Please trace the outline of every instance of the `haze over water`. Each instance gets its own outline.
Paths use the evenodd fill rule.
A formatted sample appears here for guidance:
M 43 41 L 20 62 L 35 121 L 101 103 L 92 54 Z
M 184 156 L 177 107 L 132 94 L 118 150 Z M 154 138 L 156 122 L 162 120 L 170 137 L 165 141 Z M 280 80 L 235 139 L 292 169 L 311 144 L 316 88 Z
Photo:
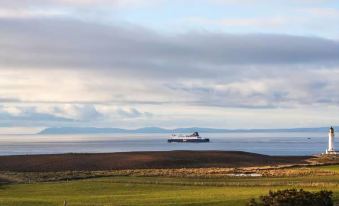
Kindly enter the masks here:
M 243 151 L 271 155 L 309 155 L 318 154 L 324 152 L 327 146 L 328 138 L 326 133 L 320 132 L 314 132 L 310 133 L 302 132 L 284 132 L 282 133 L 213 133 L 209 134 L 203 133 L 200 136 L 212 138 L 210 143 L 167 143 L 167 139 L 171 134 L 104 134 L 58 135 L 0 135 L 0 155 L 11 155 L 69 153 L 95 153 L 118 152 L 145 151 L 159 151 L 182 150 L 212 150 L 235 151 Z M 338 140 L 335 145 L 339 145 Z

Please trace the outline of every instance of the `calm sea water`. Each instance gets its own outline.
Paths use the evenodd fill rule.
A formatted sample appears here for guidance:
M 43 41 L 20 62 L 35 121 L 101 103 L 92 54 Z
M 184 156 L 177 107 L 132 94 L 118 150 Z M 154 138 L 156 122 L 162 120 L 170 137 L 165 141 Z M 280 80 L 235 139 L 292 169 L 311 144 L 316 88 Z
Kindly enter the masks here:
M 325 151 L 327 144 L 328 138 L 326 133 L 320 133 L 287 132 L 283 133 L 233 133 L 201 134 L 201 136 L 211 138 L 211 143 L 167 143 L 168 134 L 99 134 L 77 135 L 0 135 L 0 155 L 46 154 L 57 153 L 95 153 L 116 152 L 139 151 L 159 151 L 182 150 L 212 150 L 235 151 L 244 151 L 272 155 L 308 155 L 317 154 Z M 336 145 L 339 145 L 337 140 Z

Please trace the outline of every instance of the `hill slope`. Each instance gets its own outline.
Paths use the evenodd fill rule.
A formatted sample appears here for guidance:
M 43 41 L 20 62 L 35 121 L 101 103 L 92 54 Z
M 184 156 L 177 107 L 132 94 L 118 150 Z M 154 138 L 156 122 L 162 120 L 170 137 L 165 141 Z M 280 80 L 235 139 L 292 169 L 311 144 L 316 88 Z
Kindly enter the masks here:
M 37 172 L 60 171 L 86 171 L 103 170 L 126 169 L 170 168 L 225 167 L 241 167 L 260 166 L 286 164 L 293 164 L 304 163 L 311 157 L 305 156 L 270 156 L 251 153 L 232 151 L 164 151 L 160 152 L 137 152 L 115 153 L 89 154 L 72 154 L 50 155 L 34 155 L 12 156 L 0 156 L 0 171 L 30 171 Z

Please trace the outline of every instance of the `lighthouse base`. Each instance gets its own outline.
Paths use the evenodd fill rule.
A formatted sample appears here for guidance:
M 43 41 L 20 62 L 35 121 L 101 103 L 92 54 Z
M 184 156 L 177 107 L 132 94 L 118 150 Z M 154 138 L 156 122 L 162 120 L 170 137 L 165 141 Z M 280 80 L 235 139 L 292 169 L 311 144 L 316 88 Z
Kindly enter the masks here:
M 331 155 L 335 155 L 339 154 L 339 152 L 334 150 L 326 150 L 326 153 L 325 154 Z

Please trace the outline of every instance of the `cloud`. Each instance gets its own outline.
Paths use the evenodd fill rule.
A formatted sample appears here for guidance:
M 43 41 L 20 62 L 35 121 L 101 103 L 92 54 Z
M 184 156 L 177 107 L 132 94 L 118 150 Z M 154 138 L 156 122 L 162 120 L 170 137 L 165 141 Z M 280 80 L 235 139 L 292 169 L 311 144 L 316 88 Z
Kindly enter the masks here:
M 139 6 L 152 4 L 154 4 L 158 1 L 148 0 L 26 0 L 24 1 L 2 0 L 0 4 L 2 8 L 18 8 L 51 7 L 74 7 L 79 6 L 90 7 L 92 8 L 97 6 L 101 6 L 105 7 L 110 6 L 112 7 Z
M 152 114 L 148 112 L 141 112 L 139 111 L 135 108 L 131 108 L 125 109 L 119 108 L 114 112 L 119 116 L 125 118 L 138 118 L 145 117 L 149 118 L 147 117 L 152 117 Z
M 94 105 L 88 104 L 83 105 L 79 104 L 63 104 L 59 105 L 50 107 L 48 106 L 43 108 L 43 110 L 44 110 L 58 116 L 69 118 L 79 121 L 94 121 L 102 117 L 102 114 L 98 112 Z
M 208 1 L 220 4 L 237 4 L 242 5 L 246 4 L 252 6 L 254 5 L 252 4 L 265 4 L 263 5 L 271 4 L 284 6 L 285 5 L 300 5 L 300 4 L 304 5 L 321 4 L 331 2 L 333 2 L 333 0 L 286 0 L 278 0 L 274 1 L 266 0 L 210 0 Z
M 177 104 L 226 107 L 263 108 L 291 107 L 299 105 L 336 102 L 336 96 L 326 97 L 322 92 L 331 92 L 337 85 L 338 76 L 335 75 L 339 65 L 339 43 L 334 40 L 311 37 L 284 35 L 258 34 L 245 34 L 241 35 L 205 32 L 190 32 L 174 35 L 163 35 L 142 27 L 94 24 L 70 20 L 49 18 L 51 19 L 1 19 L 0 40 L 4 52 L 0 53 L 1 89 L 0 94 L 4 100 L 41 104 L 63 104 L 67 106 L 52 109 L 54 114 L 77 120 L 88 120 L 102 117 L 95 106 L 99 104 L 124 105 L 134 109 L 134 105 L 156 104 L 169 105 Z M 118 110 L 117 114 L 127 117 L 137 117 L 142 115 L 138 110 Z M 321 87 L 317 78 L 329 79 L 328 75 L 333 77 Z M 14 79 L 21 79 L 19 85 Z
M 73 120 L 66 118 L 60 117 L 52 114 L 37 112 L 35 107 L 15 107 L 11 106 L 9 107 L 4 106 L 0 106 L 0 122 L 7 124 L 8 123 L 12 126 L 18 126 L 29 125 L 31 126 L 35 124 L 40 125 L 45 123 L 42 122 L 69 122 L 73 121 Z M 12 125 L 14 121 L 16 125 Z
M 312 15 L 314 15 L 322 17 L 333 18 L 338 19 L 339 17 L 339 9 L 331 8 L 308 8 L 304 9 L 301 9 L 300 11 L 308 13 Z
M 9 19 L 7 18 L 18 19 L 41 18 L 64 18 L 94 20 L 105 19 L 101 17 L 109 18 L 113 13 L 118 12 L 122 10 L 135 9 L 146 7 L 152 7 L 156 5 L 160 5 L 163 0 L 95 0 L 97 1 L 89 0 L 30 0 L 18 1 L 4 0 L 0 2 L 0 18 Z
M 153 114 L 149 112 L 140 110 L 132 107 L 120 107 L 109 105 L 102 105 L 96 106 L 88 104 L 56 104 L 51 103 L 49 104 L 26 104 L 22 105 L 4 104 L 0 105 L 0 120 L 1 126 L 22 127 L 22 126 L 37 127 L 45 127 L 58 125 L 59 126 L 77 126 L 82 125 L 95 126 L 106 125 L 110 126 L 109 122 L 116 121 L 141 120 L 145 120 L 153 118 Z
M 211 25 L 220 26 L 225 27 L 223 26 L 230 27 L 245 27 L 243 26 L 252 27 L 279 27 L 283 25 L 287 25 L 289 23 L 286 19 L 281 17 L 263 18 L 228 18 L 216 19 L 212 19 L 197 17 L 190 17 L 192 18 L 187 18 L 187 22 L 190 23 L 204 25 Z
M 46 126 L 56 124 L 78 124 L 82 122 L 92 122 L 96 121 L 102 117 L 102 114 L 97 111 L 93 105 L 66 104 L 62 104 L 34 105 L 27 105 L 21 106 L 9 104 L 0 105 L 0 122 L 13 126 Z
M 311 69 L 295 69 L 288 67 L 272 73 L 260 73 L 260 69 L 249 75 L 240 76 L 236 79 L 229 80 L 213 79 L 209 80 L 181 81 L 175 81 L 167 85 L 168 88 L 178 95 L 185 97 L 187 104 L 205 106 L 215 106 L 225 108 L 241 108 L 258 109 L 269 108 L 273 109 L 282 108 L 300 108 L 308 106 L 317 106 L 321 105 L 325 106 L 336 105 L 339 103 L 339 95 L 335 92 L 335 88 L 339 86 L 338 82 L 339 76 L 338 68 L 326 69 L 317 68 Z
M 63 11 L 52 9 L 6 9 L 0 8 L 0 18 L 4 18 L 4 19 L 8 18 L 10 19 L 21 18 L 25 18 L 44 17 L 54 17 L 66 15 L 67 13 Z
M 161 35 L 146 29 L 135 27 L 107 26 L 68 20 L 53 19 L 5 20 L 1 19 L 1 38 L 0 43 L 4 52 L 0 52 L 0 67 L 23 68 L 78 68 L 97 69 L 104 69 L 114 71 L 118 73 L 153 75 L 159 74 L 164 75 L 204 75 L 208 71 L 221 69 L 226 70 L 228 66 L 237 65 L 301 64 L 315 64 L 320 63 L 329 64 L 338 64 L 339 48 L 339 43 L 333 40 L 310 37 L 283 35 L 256 34 L 236 35 L 217 33 L 188 33 L 181 35 L 169 36 Z
M 165 125 L 212 126 L 217 121 L 219 126 L 232 119 L 237 126 L 242 122 L 260 124 L 271 125 L 270 115 L 274 113 L 285 118 L 274 120 L 291 124 L 289 120 L 296 117 L 310 120 L 310 113 L 319 116 L 326 107 L 337 107 L 339 100 L 337 93 L 339 78 L 339 41 L 324 38 L 276 34 L 232 34 L 216 32 L 199 32 L 195 31 L 168 35 L 135 25 L 108 25 L 63 18 L 1 18 L 0 23 L 0 100 L 3 106 L 0 112 L 4 125 L 73 125 L 140 126 Z M 334 115 L 327 111 L 326 116 L 334 119 Z M 290 110 L 295 116 L 283 113 Z M 318 122 L 324 122 L 323 118 L 317 117 Z M 258 116 L 263 119 L 257 121 Z M 317 112 L 312 113 L 315 107 Z

